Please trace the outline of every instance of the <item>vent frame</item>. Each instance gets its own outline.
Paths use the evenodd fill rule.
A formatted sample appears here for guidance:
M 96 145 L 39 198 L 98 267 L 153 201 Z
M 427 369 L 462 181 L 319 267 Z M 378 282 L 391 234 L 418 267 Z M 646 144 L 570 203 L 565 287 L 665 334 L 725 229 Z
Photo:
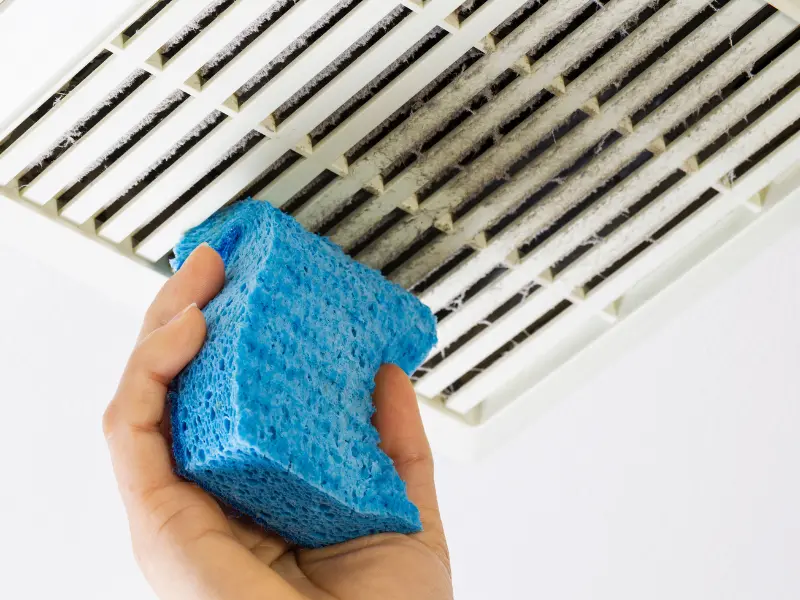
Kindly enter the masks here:
M 362 0 L 329 31 L 296 57 L 288 70 L 340 52 L 398 5 L 411 12 L 394 28 L 281 119 L 270 119 L 271 112 L 299 90 L 297 76 L 281 84 L 281 74 L 243 103 L 219 90 L 216 103 L 203 98 L 211 90 L 231 89 L 237 65 L 266 46 L 259 35 L 208 81 L 179 75 L 206 55 L 214 56 L 230 33 L 256 20 L 273 2 L 231 4 L 164 61 L 159 57 L 165 34 L 197 16 L 185 0 L 173 0 L 131 36 L 115 35 L 101 46 L 110 56 L 64 97 L 66 109 L 56 106 L 18 136 L 0 156 L 1 195 L 74 228 L 135 261 L 164 272 L 164 255 L 181 230 L 247 192 L 281 206 L 322 173 L 330 183 L 289 207 L 305 227 L 320 228 L 344 249 L 357 245 L 359 260 L 377 268 L 390 266 L 389 277 L 410 288 L 425 279 L 420 298 L 442 315 L 436 366 L 414 378 L 425 405 L 463 425 L 487 423 L 501 412 L 500 381 L 520 378 L 525 360 L 556 352 L 570 336 L 612 330 L 627 314 L 619 310 L 625 299 L 693 240 L 710 234 L 721 222 L 754 220 L 770 212 L 769 185 L 792 166 L 791 153 L 800 149 L 797 135 L 786 134 L 800 105 L 796 89 L 754 121 L 738 125 L 735 136 L 705 154 L 701 151 L 798 73 L 787 65 L 800 62 L 798 42 L 672 140 L 664 136 L 680 124 L 679 112 L 666 110 L 706 81 L 721 89 L 793 31 L 785 17 L 770 13 L 742 39 L 658 106 L 636 113 L 681 73 L 660 59 L 601 105 L 595 67 L 662 23 L 681 24 L 669 11 L 700 9 L 700 0 L 669 0 L 575 77 L 565 76 L 647 5 L 629 0 L 612 0 L 577 27 L 565 28 L 587 6 L 579 0 L 549 0 L 498 39 L 491 33 L 527 2 L 507 0 L 472 2 L 402 0 L 390 7 L 375 0 Z M 118 196 L 95 193 L 94 203 L 80 205 L 86 190 L 122 190 L 144 170 L 125 162 L 138 151 L 143 165 L 146 150 L 169 150 L 168 142 L 195 120 L 199 108 L 221 111 L 226 118 L 118 210 L 103 213 Z M 403 55 L 396 41 L 438 28 L 445 33 L 428 53 L 317 140 L 307 135 L 336 109 L 330 99 L 366 86 L 392 56 Z M 113 77 L 104 74 L 111 62 L 147 72 L 148 78 L 29 181 L 23 177 L 61 125 L 74 124 L 96 106 Z M 385 181 L 379 175 L 407 144 L 403 137 L 415 123 L 450 113 L 478 94 L 510 68 L 515 79 Z M 109 165 L 106 188 L 91 183 L 66 202 L 58 200 L 70 183 L 69 174 L 83 171 L 110 146 L 100 140 L 135 129 L 171 91 L 188 96 Z M 471 89 L 457 77 L 351 163 L 345 152 L 472 48 L 482 53 L 462 74 L 464 82 L 482 72 Z M 688 37 L 686 46 L 706 43 L 697 56 L 710 51 L 765 7 L 757 0 L 732 0 Z M 516 158 L 577 110 L 585 115 L 549 148 L 537 153 L 528 165 L 501 178 L 495 189 L 459 209 L 479 189 L 475 171 L 499 171 L 504 151 Z M 602 225 L 620 217 L 619 206 L 632 206 L 656 183 L 657 170 L 685 175 L 604 236 L 595 235 Z M 549 165 L 540 182 L 555 184 L 528 206 L 524 196 L 497 205 L 497 198 L 544 164 Z M 495 350 L 564 301 L 569 306 L 479 373 L 463 377 Z M 553 95 L 478 152 L 469 153 L 498 124 L 506 123 L 533 93 Z M 537 289 L 448 355 L 446 350 L 503 303 L 531 284 Z M 528 57 L 546 40 L 523 46 L 530 27 L 568 32 L 533 64 Z M 643 150 L 653 156 L 596 198 L 580 203 Z M 470 163 L 423 198 L 416 191 L 466 156 Z M 296 32 L 308 28 L 320 11 L 302 16 L 295 5 L 277 18 L 278 25 L 294 18 Z M 459 293 L 498 267 L 502 272 L 459 304 Z M 707 200 L 666 232 L 662 225 L 706 193 Z M 665 82 L 649 82 L 648 95 L 630 92 L 658 70 Z M 549 218 L 530 219 L 554 199 L 561 203 Z M 567 253 L 584 245 L 588 248 L 567 265 L 553 268 Z M 577 212 L 550 233 L 551 222 L 570 206 Z M 183 111 L 189 116 L 164 139 L 164 127 Z M 707 76 L 718 65 L 731 63 L 730 78 Z M 430 273 L 464 250 L 469 252 L 437 276 Z M 589 129 L 585 144 L 565 153 L 564 148 Z M 285 166 L 269 177 L 270 166 L 292 153 Z M 589 142 L 600 146 L 583 164 L 576 161 L 591 149 Z M 233 153 L 219 168 L 223 152 L 208 152 L 214 146 Z M 601 142 L 611 131 L 622 138 L 606 145 Z M 775 149 L 768 144 L 783 134 L 784 142 Z M 432 241 L 414 247 L 421 233 Z M 497 219 L 516 210 L 509 224 Z M 260 177 L 266 182 L 261 190 L 252 187 Z M 263 100 L 277 88 L 279 98 Z M 347 23 L 362 27 L 346 33 Z

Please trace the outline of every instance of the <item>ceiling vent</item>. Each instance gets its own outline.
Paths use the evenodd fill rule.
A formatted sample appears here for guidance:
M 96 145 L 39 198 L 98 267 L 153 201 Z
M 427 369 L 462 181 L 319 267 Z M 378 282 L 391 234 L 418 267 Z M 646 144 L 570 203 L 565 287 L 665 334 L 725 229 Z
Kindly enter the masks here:
M 267 201 L 296 217 L 306 228 L 329 237 L 351 255 L 417 294 L 437 314 L 440 341 L 413 379 L 421 399 L 465 427 L 487 423 L 625 316 L 621 302 L 644 280 L 663 271 L 693 243 L 732 218 L 769 212 L 763 191 L 800 156 L 800 32 L 792 19 L 759 0 L 426 0 L 218 0 L 201 9 L 196 0 L 163 0 L 147 5 L 0 134 L 0 183 L 4 195 L 33 207 L 160 271 L 181 233 L 229 203 L 248 196 Z M 662 277 L 651 296 L 667 285 Z

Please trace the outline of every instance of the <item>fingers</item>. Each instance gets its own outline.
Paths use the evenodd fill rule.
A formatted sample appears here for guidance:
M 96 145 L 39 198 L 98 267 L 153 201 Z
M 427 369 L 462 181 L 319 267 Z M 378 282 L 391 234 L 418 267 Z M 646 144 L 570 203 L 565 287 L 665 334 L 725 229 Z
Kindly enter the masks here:
M 138 343 L 123 374 L 116 394 L 104 416 L 104 426 L 115 471 L 123 497 L 129 509 L 134 498 L 154 488 L 178 481 L 172 470 L 169 444 L 163 433 L 167 385 L 196 354 L 202 346 L 206 331 L 205 320 L 197 305 L 204 306 L 221 288 L 225 277 L 222 259 L 209 246 L 200 246 L 194 251 L 181 268 L 164 286 L 147 312 Z
M 419 508 L 424 530 L 434 532 L 442 532 L 442 528 L 434 482 L 433 461 L 431 450 L 424 429 L 417 402 L 416 394 L 410 381 L 403 371 L 395 365 L 383 365 L 376 376 L 376 385 L 373 398 L 376 407 L 376 411 L 373 421 L 381 437 L 380 447 L 393 461 L 400 476 L 406 484 L 409 498 Z
M 130 358 L 116 394 L 104 416 L 104 427 L 117 480 L 125 503 L 129 511 L 140 498 L 157 489 L 178 481 L 172 470 L 170 449 L 159 427 L 163 419 L 167 385 L 197 353 L 204 342 L 206 330 L 205 319 L 196 305 L 191 304 L 166 325 L 154 331 L 139 343 Z
M 139 341 L 130 358 L 116 394 L 104 416 L 104 427 L 116 476 L 130 520 L 133 541 L 146 575 L 161 597 L 187 598 L 299 598 L 292 588 L 271 571 L 235 537 L 215 501 L 198 488 L 180 480 L 173 472 L 169 443 L 163 432 L 167 386 L 201 349 L 206 335 L 206 322 L 198 306 L 206 305 L 224 284 L 224 267 L 218 255 L 208 247 L 199 247 L 190 257 L 178 273 L 165 285 L 148 311 Z
M 195 249 L 180 269 L 163 287 L 146 313 L 139 337 L 139 341 L 156 329 L 164 325 L 189 304 L 196 303 L 201 309 L 220 291 L 225 281 L 225 268 L 221 258 L 209 245 L 203 244 Z

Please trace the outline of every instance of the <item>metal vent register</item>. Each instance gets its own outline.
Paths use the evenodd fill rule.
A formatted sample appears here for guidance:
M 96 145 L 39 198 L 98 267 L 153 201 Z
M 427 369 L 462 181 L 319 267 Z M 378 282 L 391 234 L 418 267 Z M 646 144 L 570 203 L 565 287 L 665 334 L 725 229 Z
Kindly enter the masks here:
M 760 0 L 466 0 L 218 0 L 206 6 L 196 0 L 163 0 L 145 6 L 0 135 L 1 192 L 161 270 L 181 233 L 229 203 L 252 195 L 294 215 L 306 228 L 329 237 L 351 255 L 417 294 L 437 314 L 440 342 L 413 378 L 422 401 L 468 425 L 484 424 L 520 397 L 503 386 L 523 376 L 527 390 L 623 318 L 619 303 L 638 283 L 663 269 L 689 245 L 729 218 L 753 219 L 770 208 L 763 190 L 800 157 L 800 31 L 794 21 Z

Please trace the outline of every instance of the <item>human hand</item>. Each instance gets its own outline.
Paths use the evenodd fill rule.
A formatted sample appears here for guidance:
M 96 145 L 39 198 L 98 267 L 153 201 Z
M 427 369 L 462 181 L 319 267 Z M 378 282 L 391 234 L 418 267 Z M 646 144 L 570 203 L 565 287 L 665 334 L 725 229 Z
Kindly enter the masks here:
M 218 503 L 199 487 L 178 477 L 173 470 L 165 399 L 168 384 L 199 351 L 205 340 L 206 324 L 200 309 L 221 290 L 225 278 L 223 261 L 210 247 L 200 246 L 164 286 L 145 315 L 144 324 L 117 391 L 104 416 L 103 425 L 121 495 L 127 511 L 135 557 L 149 582 L 162 600 L 247 600 L 251 599 L 300 600 L 452 600 L 449 558 L 434 487 L 432 458 L 411 383 L 399 367 L 384 365 L 376 376 L 374 423 L 381 436 L 381 447 L 393 461 L 401 478 L 405 481 L 409 498 L 419 508 L 424 530 L 414 535 L 378 534 L 319 549 L 292 549 L 284 540 L 241 519 L 227 517 Z

